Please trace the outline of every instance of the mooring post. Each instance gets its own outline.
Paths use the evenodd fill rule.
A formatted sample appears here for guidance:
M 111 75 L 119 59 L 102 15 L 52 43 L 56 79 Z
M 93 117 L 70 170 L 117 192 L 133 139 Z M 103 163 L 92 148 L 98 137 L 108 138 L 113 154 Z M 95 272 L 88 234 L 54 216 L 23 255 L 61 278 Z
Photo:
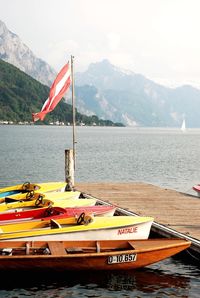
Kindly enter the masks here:
M 66 149 L 65 152 L 65 180 L 67 183 L 66 190 L 73 190 L 74 186 L 74 153 L 72 149 Z

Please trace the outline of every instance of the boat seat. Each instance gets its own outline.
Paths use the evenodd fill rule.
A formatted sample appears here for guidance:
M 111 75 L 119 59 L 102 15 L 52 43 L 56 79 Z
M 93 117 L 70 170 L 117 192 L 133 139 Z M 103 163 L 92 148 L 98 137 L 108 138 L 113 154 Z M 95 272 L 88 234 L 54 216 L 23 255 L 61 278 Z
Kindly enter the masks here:
M 70 247 L 66 249 L 66 252 L 72 254 L 78 253 L 82 253 L 83 251 L 84 250 L 80 247 Z
M 135 247 L 134 247 L 132 242 L 130 241 L 128 241 L 129 246 L 130 244 L 131 249 L 134 249 L 135 251 Z
M 51 218 L 50 223 L 51 229 L 59 228 L 63 228 L 61 226 L 56 220 L 52 219 Z
M 62 241 L 49 241 L 48 244 L 49 249 L 51 253 L 51 255 L 65 255 L 66 253 L 66 249 L 65 251 L 64 245 Z

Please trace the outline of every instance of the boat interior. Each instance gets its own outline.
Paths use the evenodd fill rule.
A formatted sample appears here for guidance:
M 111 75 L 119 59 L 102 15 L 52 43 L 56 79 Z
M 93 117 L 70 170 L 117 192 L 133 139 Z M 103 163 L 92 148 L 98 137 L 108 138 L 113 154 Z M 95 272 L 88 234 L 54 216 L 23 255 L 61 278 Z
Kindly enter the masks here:
M 134 250 L 133 244 L 129 241 L 119 241 L 116 243 L 112 241 L 53 241 L 44 242 L 32 241 L 24 242 L 18 241 L 9 241 L 5 242 L 0 242 L 0 259 L 4 256 L 31 255 L 59 255 L 87 253 L 98 253 L 105 252 Z

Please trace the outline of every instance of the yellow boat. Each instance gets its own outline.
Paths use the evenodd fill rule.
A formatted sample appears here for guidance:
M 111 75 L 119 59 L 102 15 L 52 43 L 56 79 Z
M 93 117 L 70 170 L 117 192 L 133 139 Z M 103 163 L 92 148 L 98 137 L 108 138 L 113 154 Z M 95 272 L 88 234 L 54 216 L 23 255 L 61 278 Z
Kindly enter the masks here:
M 18 198 L 20 194 L 21 195 L 23 196 L 20 198 L 25 198 L 27 193 L 32 192 L 37 192 L 39 191 L 41 193 L 53 191 L 57 191 L 65 188 L 66 186 L 66 182 L 52 182 L 36 184 L 31 184 L 30 182 L 26 182 L 23 184 L 1 188 L 0 191 L 0 202 L 4 202 L 4 198 L 7 197 L 15 197 L 17 194 Z
M 74 217 L 54 220 L 30 221 L 0 226 L 0 240 L 19 239 L 27 241 L 33 241 L 40 240 L 42 241 L 51 240 L 108 240 L 147 239 L 149 235 L 151 226 L 153 221 L 153 217 L 127 216 L 99 217 L 93 217 L 89 215 L 85 215 L 81 214 L 78 218 Z
M 91 206 L 95 206 L 97 200 L 95 199 L 71 199 L 67 200 L 60 200 L 54 201 L 53 207 L 54 206 L 65 208 L 72 207 L 76 208 L 75 207 Z
M 40 207 L 45 207 L 50 205 L 64 208 L 69 207 L 92 206 L 96 204 L 96 199 L 77 199 L 76 197 L 68 198 L 70 197 L 67 198 L 68 193 L 67 192 L 63 193 L 60 193 L 62 195 L 58 197 L 59 193 L 54 193 L 50 193 L 43 198 L 43 196 L 38 196 L 38 198 L 34 200 L 28 200 L 22 201 L 24 200 L 17 201 L 13 203 L 4 203 L 0 204 L 0 212 L 8 212 L 21 211 L 33 208 Z M 65 194 L 67 199 L 63 198 Z
M 16 203 L 20 201 L 27 201 L 40 199 L 41 201 L 42 197 L 44 199 L 53 200 L 62 199 L 60 200 L 67 199 L 78 199 L 81 193 L 78 191 L 65 191 L 67 192 L 51 191 L 53 192 L 39 193 L 40 192 L 35 193 L 19 194 L 14 196 L 9 197 L 5 197 L 4 201 L 6 204 L 11 203 Z M 0 208 L 2 204 L 1 202 L 0 206 Z M 26 197 L 23 197 L 24 196 Z

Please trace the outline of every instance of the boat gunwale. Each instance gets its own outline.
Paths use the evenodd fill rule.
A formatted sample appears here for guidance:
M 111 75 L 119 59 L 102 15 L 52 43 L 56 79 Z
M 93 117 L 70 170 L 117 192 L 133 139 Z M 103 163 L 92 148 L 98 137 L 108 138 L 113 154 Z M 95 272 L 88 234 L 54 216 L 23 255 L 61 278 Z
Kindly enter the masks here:
M 185 247 L 185 249 L 189 247 L 190 247 L 191 243 L 190 241 L 182 239 L 183 243 L 170 244 L 160 247 L 155 247 L 140 249 L 142 248 L 134 249 L 125 249 L 119 249 L 119 248 L 114 251 L 110 251 L 104 252 L 105 251 L 95 252 L 72 253 L 60 254 L 46 254 L 48 255 L 42 254 L 36 254 L 30 255 L 32 254 L 26 255 L 27 254 L 22 255 L 4 256 L 0 255 L 0 260 L 13 259 L 21 259 L 42 258 L 46 259 L 51 258 L 70 258 L 97 257 L 101 257 L 112 256 L 122 254 L 136 254 L 152 252 L 165 250 L 167 249 L 171 249 L 179 247 Z M 85 247 L 85 249 L 96 249 L 95 245 L 94 247 Z M 112 249 L 114 250 L 116 248 L 109 247 L 106 249 Z M 22 249 L 26 250 L 26 247 L 22 247 Z M 38 249 L 35 247 L 30 247 L 33 249 Z M 17 248 L 15 247 L 15 249 L 19 249 Z

